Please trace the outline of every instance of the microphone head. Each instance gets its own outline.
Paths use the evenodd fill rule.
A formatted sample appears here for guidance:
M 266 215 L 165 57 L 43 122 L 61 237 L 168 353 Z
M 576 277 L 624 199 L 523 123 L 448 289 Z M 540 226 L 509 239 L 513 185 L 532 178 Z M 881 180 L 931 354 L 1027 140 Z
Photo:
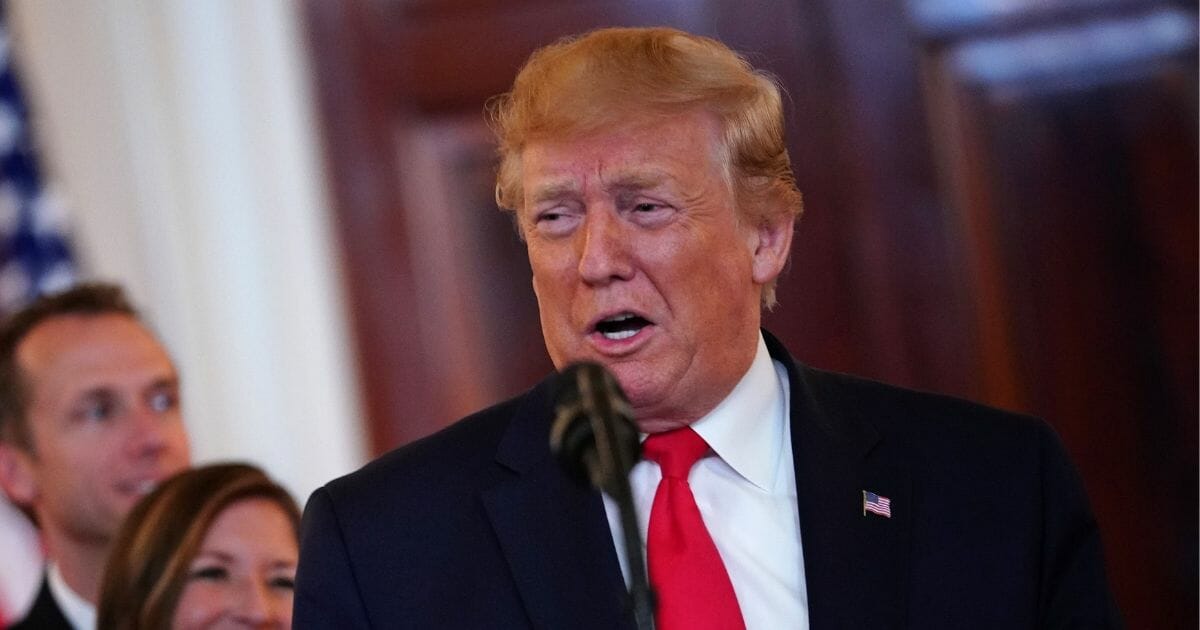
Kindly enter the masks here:
M 619 384 L 607 369 L 597 363 L 581 362 L 569 365 L 560 372 L 554 395 L 556 415 L 551 428 L 550 441 L 551 448 L 568 474 L 582 483 L 590 483 L 600 489 L 609 490 L 616 475 L 625 476 L 640 457 L 640 444 L 632 416 L 632 409 Z

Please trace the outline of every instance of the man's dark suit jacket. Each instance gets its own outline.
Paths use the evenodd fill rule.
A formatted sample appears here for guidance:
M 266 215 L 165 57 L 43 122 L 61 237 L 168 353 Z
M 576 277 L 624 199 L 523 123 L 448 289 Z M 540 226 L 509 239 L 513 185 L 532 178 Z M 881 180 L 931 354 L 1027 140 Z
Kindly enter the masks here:
M 915 392 L 797 365 L 778 341 L 766 334 L 770 355 L 785 364 L 789 373 L 793 453 L 811 628 L 1103 628 L 1120 626 L 1105 578 L 1097 529 L 1079 479 L 1055 434 L 1042 422 L 945 397 Z M 633 628 L 620 568 L 600 494 L 569 481 L 549 452 L 548 437 L 553 408 L 548 380 L 522 396 L 471 416 L 430 437 L 394 451 L 314 492 L 305 510 L 295 604 L 295 628 Z M 863 489 L 891 499 L 891 518 L 863 511 Z
M 21 621 L 9 626 L 9 630 L 73 630 L 73 628 L 62 612 L 51 592 L 49 586 L 48 579 L 44 577 L 37 597 L 29 611 Z

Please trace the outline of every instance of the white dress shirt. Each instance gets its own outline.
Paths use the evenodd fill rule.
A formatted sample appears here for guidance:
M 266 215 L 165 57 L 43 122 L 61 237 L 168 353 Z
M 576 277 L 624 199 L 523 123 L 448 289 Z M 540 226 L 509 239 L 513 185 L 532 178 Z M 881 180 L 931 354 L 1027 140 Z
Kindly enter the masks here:
M 689 482 L 704 521 L 728 571 L 747 629 L 808 628 L 808 606 L 790 433 L 789 392 L 786 368 L 772 361 L 760 333 L 756 356 L 750 368 L 733 390 L 715 409 L 690 426 L 711 446 L 716 456 L 705 457 L 690 470 Z M 646 539 L 650 510 L 662 474 L 657 464 L 643 459 L 631 471 L 630 482 L 642 538 Z M 629 580 L 618 506 L 605 494 L 604 503 L 625 580 Z
M 48 567 L 48 584 L 50 592 L 62 613 L 75 630 L 94 630 L 96 626 L 96 607 L 72 590 L 65 580 L 56 564 L 52 563 Z

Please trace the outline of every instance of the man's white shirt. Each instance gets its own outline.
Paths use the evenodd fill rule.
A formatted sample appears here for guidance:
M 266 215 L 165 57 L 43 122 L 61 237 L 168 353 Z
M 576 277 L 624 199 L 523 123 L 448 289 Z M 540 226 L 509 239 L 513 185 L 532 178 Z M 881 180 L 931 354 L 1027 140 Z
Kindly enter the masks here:
M 73 591 L 64 579 L 56 564 L 50 563 L 47 570 L 47 578 L 50 592 L 67 621 L 77 630 L 94 630 L 96 626 L 96 608 L 89 602 Z
M 808 606 L 790 432 L 790 392 L 785 366 L 772 361 L 760 333 L 755 359 L 743 378 L 715 409 L 690 426 L 711 446 L 716 455 L 704 458 L 693 467 L 688 480 L 704 521 L 728 571 L 747 629 L 795 628 L 808 630 Z M 661 474 L 658 464 L 644 460 L 635 465 L 629 477 L 643 542 L 646 538 L 650 511 Z M 604 503 L 625 581 L 629 577 L 617 503 L 604 494 Z

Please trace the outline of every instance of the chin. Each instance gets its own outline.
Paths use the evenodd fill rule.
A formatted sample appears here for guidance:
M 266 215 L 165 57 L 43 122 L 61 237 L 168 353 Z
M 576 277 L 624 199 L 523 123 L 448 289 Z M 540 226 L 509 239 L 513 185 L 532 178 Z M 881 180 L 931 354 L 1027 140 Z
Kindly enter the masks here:
M 616 378 L 626 396 L 635 410 L 639 410 L 653 407 L 660 403 L 664 397 L 664 386 L 659 382 L 660 378 L 655 378 L 655 373 L 644 366 L 620 363 L 607 366 Z

